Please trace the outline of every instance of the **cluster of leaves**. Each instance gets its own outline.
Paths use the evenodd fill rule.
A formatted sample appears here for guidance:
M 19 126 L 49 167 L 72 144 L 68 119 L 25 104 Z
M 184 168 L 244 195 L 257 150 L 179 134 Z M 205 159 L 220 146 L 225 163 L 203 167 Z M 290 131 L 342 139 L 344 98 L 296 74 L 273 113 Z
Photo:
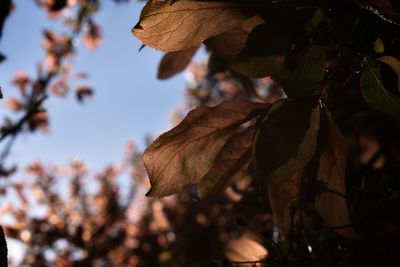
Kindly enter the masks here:
M 143 8 L 139 22 L 131 31 L 145 45 L 167 52 L 161 62 L 158 77 L 162 79 L 168 78 L 183 70 L 203 42 L 210 54 L 207 73 L 219 79 L 227 73 L 239 85 L 241 92 L 231 101 L 219 95 L 215 101 L 207 101 L 214 93 L 209 91 L 199 107 L 189 112 L 181 123 L 155 140 L 142 155 L 150 180 L 151 188 L 147 196 L 162 197 L 179 192 L 194 185 L 200 197 L 214 196 L 228 186 L 232 179 L 250 174 L 268 199 L 273 212 L 274 223 L 283 239 L 281 246 L 286 248 L 288 265 L 349 266 L 355 262 L 371 265 L 381 262 L 394 267 L 398 262 L 391 246 L 400 235 L 399 216 L 390 214 L 398 209 L 398 201 L 393 192 L 398 192 L 398 154 L 399 142 L 395 136 L 399 133 L 400 103 L 399 92 L 400 10 L 396 1 L 384 0 L 356 1 L 249 1 L 151 0 Z M 284 92 L 279 100 L 268 102 L 252 87 L 261 77 L 270 77 L 268 93 Z M 368 218 L 376 223 L 373 228 L 381 234 L 371 234 L 359 223 Z M 368 249 L 363 244 L 366 240 L 381 241 L 386 249 Z M 387 217 L 387 221 L 375 218 L 378 206 Z M 368 260 L 359 258 L 359 250 L 368 255 Z M 383 203 L 391 205 L 382 209 Z M 366 182 L 368 176 L 375 177 Z

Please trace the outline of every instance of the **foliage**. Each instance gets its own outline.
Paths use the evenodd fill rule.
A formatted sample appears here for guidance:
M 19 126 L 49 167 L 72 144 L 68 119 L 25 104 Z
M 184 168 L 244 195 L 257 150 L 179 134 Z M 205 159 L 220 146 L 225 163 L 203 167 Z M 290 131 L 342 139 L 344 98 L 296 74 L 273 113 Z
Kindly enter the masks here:
M 182 69 L 187 60 L 178 61 L 181 55 L 190 56 L 202 41 L 211 55 L 208 64 L 210 75 L 229 73 L 240 83 L 243 94 L 237 98 L 251 100 L 255 108 L 268 100 L 258 95 L 253 86 L 257 81 L 250 78 L 271 77 L 267 94 L 281 89 L 281 97 L 262 108 L 245 122 L 242 118 L 247 109 L 239 102 L 226 109 L 232 102 L 220 97 L 207 112 L 201 107 L 190 112 L 179 125 L 156 139 L 144 153 L 143 159 L 151 182 L 150 196 L 161 197 L 178 192 L 191 185 L 196 185 L 200 197 L 215 195 L 230 184 L 231 177 L 251 174 L 259 190 L 268 196 L 274 216 L 274 223 L 282 237 L 281 245 L 288 259 L 285 265 L 295 266 L 310 265 L 350 265 L 355 262 L 371 265 L 381 261 L 390 266 L 395 265 L 395 254 L 381 251 L 372 253 L 361 244 L 371 236 L 358 223 L 376 208 L 369 205 L 370 190 L 383 197 L 378 203 L 385 202 L 385 190 L 398 190 L 397 171 L 386 169 L 399 160 L 393 153 L 400 145 L 394 136 L 398 134 L 399 104 L 399 49 L 400 13 L 395 1 L 263 1 L 207 1 L 179 0 L 175 1 L 149 1 L 143 9 L 138 23 L 132 31 L 144 44 L 167 53 L 162 62 L 176 60 L 183 65 L 169 65 L 169 77 Z M 253 138 L 244 138 L 230 134 L 233 122 L 244 123 L 245 127 L 255 127 L 255 131 L 248 131 Z M 379 236 L 386 247 L 399 237 L 399 227 L 392 227 L 392 236 Z M 374 152 L 367 156 L 362 148 L 364 137 L 375 143 Z M 380 189 L 368 187 L 365 178 L 370 173 L 378 184 Z M 388 214 L 397 210 L 398 202 L 394 200 L 393 205 L 381 212 Z M 358 249 L 371 256 L 371 261 L 359 258 Z M 380 127 L 383 121 L 390 122 L 392 126 Z M 231 143 L 241 143 L 240 147 L 233 149 Z M 398 222 L 399 216 L 393 215 L 390 219 Z M 244 133 L 247 129 L 240 126 L 239 131 Z M 159 70 L 165 72 L 163 63 Z M 253 153 L 246 153 L 251 146 Z M 381 230 L 386 229 L 382 220 Z M 341 134 L 337 122 L 345 135 Z M 380 159 L 381 165 L 374 167 Z M 272 263 L 269 256 L 265 261 Z
M 395 0 L 310 1 L 220 0 L 149 0 L 143 8 L 139 22 L 131 31 L 145 45 L 166 52 L 159 66 L 158 78 L 167 79 L 188 68 L 187 102 L 175 115 L 175 127 L 154 140 L 143 153 L 143 167 L 139 151 L 130 146 L 127 160 L 106 169 L 98 175 L 98 191 L 89 193 L 83 182 L 89 176 L 82 162 L 74 161 L 67 169 L 69 196 L 62 196 L 56 188 L 56 177 L 66 176 L 57 168 L 50 168 L 36 162 L 26 169 L 33 177 L 32 183 L 14 183 L 9 179 L 3 190 L 14 189 L 20 197 L 22 208 L 10 207 L 5 211 L 15 218 L 14 224 L 4 227 L 7 235 L 23 241 L 28 247 L 23 264 L 30 266 L 345 266 L 399 266 L 397 251 L 400 238 L 399 166 L 400 44 L 400 8 Z M 45 31 L 44 44 L 48 56 L 35 79 L 19 73 L 14 80 L 22 97 L 6 100 L 6 105 L 22 117 L 16 121 L 8 120 L 3 124 L 0 141 L 11 140 L 24 131 L 47 130 L 48 121 L 44 105 L 49 92 L 62 97 L 69 91 L 68 79 L 84 77 L 81 73 L 73 75 L 67 61 L 73 54 L 72 38 L 85 29 L 84 38 L 89 50 L 100 44 L 100 29 L 91 16 L 99 9 L 99 0 L 77 1 L 76 17 L 68 22 L 70 33 L 63 35 Z M 72 3 L 68 1 L 37 1 L 54 18 Z M 40 196 L 37 200 L 47 211 L 40 219 L 29 216 L 30 196 Z M 124 171 L 130 174 L 128 195 L 124 199 L 116 179 Z M 10 176 L 17 168 L 3 164 L 12 145 L 5 145 L 0 164 L 2 176 Z M 190 63 L 193 56 L 204 46 L 209 55 L 207 63 Z M 75 91 L 80 102 L 93 93 L 89 86 L 83 85 Z M 143 200 L 144 188 L 148 187 L 144 166 L 150 182 L 148 196 L 162 198 Z M 54 253 L 54 257 L 45 256 L 46 248 Z

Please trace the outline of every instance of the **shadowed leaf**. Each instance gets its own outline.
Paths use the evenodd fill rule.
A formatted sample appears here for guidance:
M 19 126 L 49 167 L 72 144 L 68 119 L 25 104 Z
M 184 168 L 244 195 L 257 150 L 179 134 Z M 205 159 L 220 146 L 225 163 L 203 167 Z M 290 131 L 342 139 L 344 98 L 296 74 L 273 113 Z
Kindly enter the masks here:
M 292 177 L 296 171 L 303 169 L 313 156 L 315 152 L 316 148 L 317 135 L 319 127 L 319 111 L 316 98 L 310 96 L 310 98 L 294 100 L 289 99 L 285 99 L 275 103 L 271 108 L 261 123 L 257 132 L 253 151 L 255 158 L 256 167 L 262 180 L 263 186 L 271 186 Z
M 238 62 L 234 63 L 230 65 L 231 69 L 241 74 L 251 78 L 259 78 L 276 75 L 282 71 L 284 66 L 284 62 L 285 58 L 282 56 L 268 56 L 264 57 L 254 57 L 242 60 Z
M 324 112 L 322 119 L 327 119 L 328 135 L 328 141 L 320 157 L 317 175 L 318 181 L 323 182 L 324 186 L 327 190 L 316 196 L 315 201 L 316 208 L 328 227 L 338 227 L 351 225 L 351 221 L 345 196 L 346 192 L 345 187 L 346 159 L 347 155 L 347 143 L 346 141 L 332 119 L 330 113 Z M 348 238 L 355 238 L 355 233 L 353 227 L 346 227 L 336 230 L 337 233 Z
M 303 170 L 296 170 L 291 177 L 287 177 L 284 182 L 281 182 L 269 188 L 268 189 L 268 196 L 273 214 L 274 224 L 278 227 L 279 231 L 282 235 L 287 236 L 292 225 L 296 224 L 298 220 L 298 216 L 296 216 L 297 202 L 299 197 L 300 179 Z
M 325 67 L 324 69 L 326 58 L 325 53 L 325 49 L 321 46 L 312 46 L 307 53 L 300 58 L 296 63 L 296 67 L 291 71 L 287 72 L 282 78 L 281 82 L 285 92 L 290 96 L 299 95 L 307 93 L 309 94 L 320 85 L 324 77 L 325 71 Z
M 220 56 L 229 61 L 234 60 L 245 47 L 247 40 L 248 36 L 253 29 L 257 26 L 264 23 L 263 19 L 257 15 L 242 22 L 235 27 L 229 30 L 211 38 L 205 41 L 205 44 L 215 53 Z
M 180 124 L 171 130 L 163 134 L 152 143 L 146 150 L 143 155 L 143 160 L 149 176 L 151 188 L 147 196 L 161 197 L 169 195 L 180 191 L 184 188 L 201 180 L 212 167 L 217 156 L 231 137 L 243 123 L 256 116 L 268 106 L 264 104 L 245 101 L 226 101 L 215 107 L 200 107 L 191 111 Z
M 239 9 L 235 8 L 233 4 L 228 2 L 203 2 L 188 0 L 174 1 L 176 2 L 166 1 L 152 1 L 148 2 L 142 11 L 139 23 L 131 32 L 146 45 L 162 51 L 177 51 L 187 49 L 194 46 L 200 45 L 203 41 L 226 31 L 236 26 L 246 18 Z

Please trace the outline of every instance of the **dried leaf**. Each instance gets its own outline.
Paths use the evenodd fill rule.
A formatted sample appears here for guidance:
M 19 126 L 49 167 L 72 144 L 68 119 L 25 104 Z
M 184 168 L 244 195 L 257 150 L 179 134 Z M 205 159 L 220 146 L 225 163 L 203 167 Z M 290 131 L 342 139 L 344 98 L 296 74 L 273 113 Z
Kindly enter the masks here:
M 346 163 L 347 151 L 347 142 L 335 124 L 330 114 L 325 111 L 323 119 L 327 119 L 328 135 L 328 141 L 320 157 L 317 175 L 317 180 L 324 183 L 324 187 L 329 190 L 316 196 L 315 203 L 316 208 L 328 227 L 333 227 L 347 226 L 351 225 L 351 221 L 345 196 L 346 192 L 345 185 Z M 337 233 L 348 238 L 354 239 L 356 235 L 353 227 L 346 227 L 336 230 Z
M 199 46 L 195 46 L 181 51 L 169 52 L 164 55 L 159 65 L 157 77 L 159 79 L 167 79 L 181 72 L 188 66 L 197 50 L 198 50 Z
M 232 136 L 217 156 L 212 167 L 200 181 L 198 184 L 198 192 L 200 197 L 211 196 L 223 190 L 228 184 L 232 177 L 242 170 L 251 157 L 251 146 L 255 131 L 255 126 L 252 126 Z
M 150 179 L 151 188 L 147 196 L 163 197 L 180 191 L 184 188 L 201 180 L 212 167 L 217 156 L 233 134 L 236 132 L 240 125 L 256 116 L 267 107 L 265 104 L 243 101 L 226 101 L 215 107 L 200 107 L 192 110 L 180 124 L 171 130 L 163 134 L 150 145 L 145 151 L 143 155 L 143 160 Z
M 176 2 L 164 1 L 151 1 L 146 4 L 142 11 L 139 23 L 132 29 L 132 33 L 145 44 L 158 50 L 167 51 L 177 51 L 200 45 L 203 41 L 226 31 L 234 27 L 246 19 L 239 9 L 234 7 L 233 3 L 225 2 L 204 2 L 188 0 L 174 1 Z
M 307 98 L 294 100 L 286 99 L 276 102 L 271 108 L 261 123 L 257 132 L 255 139 L 253 152 L 255 159 L 256 167 L 262 180 L 262 184 L 267 187 L 281 182 L 292 177 L 299 170 L 303 169 L 308 163 L 314 155 L 316 148 L 317 137 L 319 126 L 319 109 L 316 98 L 311 97 Z

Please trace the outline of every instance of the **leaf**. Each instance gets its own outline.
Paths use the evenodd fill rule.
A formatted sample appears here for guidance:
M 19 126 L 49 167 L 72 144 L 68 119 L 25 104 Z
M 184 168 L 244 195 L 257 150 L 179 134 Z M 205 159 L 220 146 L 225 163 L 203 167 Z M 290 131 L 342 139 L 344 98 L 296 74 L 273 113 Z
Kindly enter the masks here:
M 290 178 L 299 170 L 303 169 L 308 163 L 314 155 L 316 148 L 317 135 L 319 127 L 319 110 L 316 98 L 310 96 L 309 98 L 292 100 L 286 99 L 276 102 L 271 108 L 259 126 L 255 139 L 253 152 L 255 160 L 256 167 L 262 180 L 262 184 L 267 187 L 271 186 Z
M 226 2 L 204 2 L 188 0 L 181 0 L 172 2 L 168 1 L 153 1 L 147 3 L 142 11 L 139 23 L 132 29 L 132 33 L 145 44 L 158 50 L 167 51 L 177 51 L 200 45 L 204 40 L 222 33 L 234 27 L 246 19 L 239 9 L 232 3 Z
M 287 177 L 284 182 L 281 182 L 269 188 L 268 189 L 268 196 L 273 214 L 274 225 L 278 228 L 280 233 L 284 236 L 287 236 L 290 230 L 294 224 L 298 221 L 297 208 L 296 206 L 298 202 L 299 197 L 300 179 L 302 174 L 302 170 L 296 170 L 291 177 Z
M 198 192 L 200 197 L 204 197 L 211 196 L 225 189 L 232 177 L 237 173 L 242 170 L 251 157 L 251 146 L 255 131 L 255 126 L 252 126 L 232 136 L 217 156 L 212 167 L 202 179 L 198 182 Z
M 394 94 L 385 89 L 383 83 L 382 78 L 380 72 L 380 65 L 373 62 L 367 59 L 361 74 L 361 90 L 364 97 L 371 107 L 375 109 L 380 110 L 386 113 L 395 117 L 400 118 L 400 96 Z
M 351 223 L 347 203 L 345 196 L 346 195 L 345 182 L 347 149 L 347 142 L 335 124 L 331 116 L 328 112 L 324 112 L 322 119 L 327 120 L 328 134 L 328 139 L 319 160 L 319 165 L 317 173 L 317 181 L 322 182 L 327 190 L 316 196 L 315 201 L 315 205 L 316 209 L 323 219 L 328 227 L 332 228 L 351 225 Z M 353 226 L 336 229 L 337 233 L 348 238 L 354 239 L 356 236 Z
M 315 45 L 310 47 L 309 51 L 296 62 L 296 67 L 292 70 L 286 73 L 282 78 L 281 82 L 285 92 L 290 96 L 293 96 L 312 93 L 314 89 L 318 88 L 323 80 L 325 73 L 325 64 L 326 58 L 325 51 L 324 47 Z
M 181 51 L 169 52 L 164 55 L 159 65 L 157 77 L 159 79 L 167 79 L 179 73 L 185 69 L 189 64 L 191 62 L 192 58 L 197 51 L 200 46 L 195 46 Z
M 263 19 L 258 16 L 254 16 L 245 20 L 239 24 L 235 27 L 229 30 L 211 38 L 205 41 L 206 46 L 212 50 L 216 54 L 229 61 L 234 60 L 245 47 L 247 40 L 248 36 L 253 29 L 257 26 L 264 23 Z
M 250 78 L 259 78 L 276 75 L 282 71 L 283 71 L 284 64 L 285 58 L 282 56 L 268 56 L 264 57 L 254 57 L 246 59 L 236 63 L 231 64 L 230 66 L 232 70 L 246 76 Z
M 200 107 L 191 111 L 180 124 L 171 130 L 163 134 L 152 143 L 145 151 L 143 155 L 143 160 L 150 180 L 151 188 L 147 195 L 157 197 L 163 197 L 180 191 L 184 188 L 201 180 L 213 166 L 217 156 L 240 126 L 240 125 L 256 116 L 268 107 L 266 104 L 257 103 L 245 101 L 226 101 L 215 107 Z
M 400 62 L 397 58 L 389 56 L 384 56 L 378 59 L 378 60 L 384 63 L 385 63 L 391 67 L 395 72 L 397 76 L 397 88 L 400 93 Z

